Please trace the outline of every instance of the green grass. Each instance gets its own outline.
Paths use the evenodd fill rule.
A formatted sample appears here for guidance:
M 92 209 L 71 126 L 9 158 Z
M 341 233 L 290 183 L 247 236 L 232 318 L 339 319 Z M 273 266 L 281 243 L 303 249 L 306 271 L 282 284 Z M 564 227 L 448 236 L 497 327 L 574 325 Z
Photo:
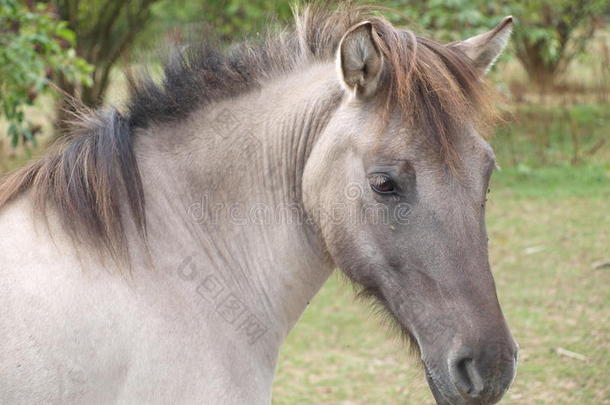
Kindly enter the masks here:
M 514 198 L 522 197 L 559 198 L 573 197 L 608 198 L 604 190 L 608 190 L 610 182 L 610 165 L 605 166 L 590 164 L 578 167 L 562 166 L 535 168 L 535 169 L 520 165 L 516 167 L 510 167 L 504 168 L 494 174 L 491 186 L 493 191 L 498 191 L 509 195 Z
M 499 128 L 492 139 L 499 162 L 504 166 L 520 166 L 524 168 L 534 168 L 563 165 L 571 165 L 575 166 L 591 163 L 602 164 L 610 162 L 610 140 L 609 136 L 610 104 L 579 104 L 567 106 L 558 106 L 520 105 L 507 119 L 507 123 Z
M 487 218 L 490 237 L 490 255 L 500 300 L 514 335 L 521 347 L 518 375 L 502 404 L 610 404 L 610 269 L 592 269 L 592 263 L 601 260 L 610 260 L 610 182 L 608 167 L 589 165 L 575 168 L 564 166 L 526 170 L 509 167 L 495 174 L 489 201 Z M 274 389 L 274 404 L 402 404 L 423 405 L 434 404 L 420 367 L 398 340 L 389 335 L 365 303 L 354 302 L 351 288 L 334 275 L 317 295 L 289 337 L 281 353 Z M 557 354 L 558 347 L 587 356 L 584 362 Z

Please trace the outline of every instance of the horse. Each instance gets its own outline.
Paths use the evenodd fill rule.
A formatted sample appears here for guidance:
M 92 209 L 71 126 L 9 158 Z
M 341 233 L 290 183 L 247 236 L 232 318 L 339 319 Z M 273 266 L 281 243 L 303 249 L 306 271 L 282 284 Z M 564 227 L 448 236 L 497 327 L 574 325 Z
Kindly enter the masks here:
M 275 365 L 282 343 L 314 295 L 336 268 L 358 287 L 358 293 L 381 306 L 415 348 L 437 404 L 493 404 L 500 400 L 515 377 L 518 349 L 499 305 L 489 263 L 485 219 L 486 191 L 496 160 L 484 134 L 494 124 L 493 94 L 484 76 L 506 45 L 513 27 L 510 16 L 489 32 L 444 45 L 393 25 L 376 10 L 343 6 L 333 9 L 310 5 L 296 11 L 294 25 L 222 48 L 208 40 L 186 45 L 170 53 L 160 80 L 143 73 L 132 80 L 126 105 L 79 112 L 61 142 L 36 161 L 3 177 L 0 187 L 0 359 L 0 403 L 121 403 L 270 404 Z

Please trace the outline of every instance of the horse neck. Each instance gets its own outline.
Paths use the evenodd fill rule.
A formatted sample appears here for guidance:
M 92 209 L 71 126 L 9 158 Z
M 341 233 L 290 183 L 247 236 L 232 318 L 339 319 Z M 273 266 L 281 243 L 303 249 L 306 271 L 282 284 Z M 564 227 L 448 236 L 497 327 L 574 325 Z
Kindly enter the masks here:
M 301 199 L 301 177 L 311 149 L 340 101 L 340 89 L 334 79 L 334 67 L 330 65 L 317 65 L 267 84 L 257 91 L 206 107 L 178 126 L 160 126 L 153 137 L 142 133 L 137 144 L 138 155 L 148 157 L 140 159 L 147 204 L 151 248 L 157 262 L 168 268 L 178 268 L 182 262 L 191 260 L 207 272 L 215 274 L 226 288 L 238 296 L 249 310 L 274 333 L 277 347 L 296 322 L 308 303 L 331 273 L 333 266 L 326 254 L 321 240 L 306 216 Z

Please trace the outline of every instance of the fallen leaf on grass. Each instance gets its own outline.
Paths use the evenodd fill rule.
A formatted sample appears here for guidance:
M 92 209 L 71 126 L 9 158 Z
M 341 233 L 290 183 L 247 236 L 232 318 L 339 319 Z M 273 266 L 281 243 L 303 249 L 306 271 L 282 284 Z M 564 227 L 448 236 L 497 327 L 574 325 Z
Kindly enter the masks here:
M 545 246 L 541 245 L 537 246 L 533 246 L 525 248 L 524 251 L 525 254 L 528 255 L 534 254 L 545 250 L 546 248 Z
M 555 349 L 557 353 L 559 355 L 571 358 L 582 361 L 586 361 L 587 357 L 581 354 L 564 349 L 560 347 L 559 347 Z

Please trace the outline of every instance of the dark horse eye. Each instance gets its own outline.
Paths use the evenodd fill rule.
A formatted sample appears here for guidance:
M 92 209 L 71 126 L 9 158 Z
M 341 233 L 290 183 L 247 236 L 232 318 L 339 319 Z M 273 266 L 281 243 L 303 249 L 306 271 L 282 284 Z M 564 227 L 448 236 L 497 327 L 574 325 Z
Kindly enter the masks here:
M 394 183 L 388 176 L 380 174 L 376 174 L 369 178 L 369 182 L 371 189 L 377 193 L 382 194 L 389 194 L 394 193 L 395 189 Z

